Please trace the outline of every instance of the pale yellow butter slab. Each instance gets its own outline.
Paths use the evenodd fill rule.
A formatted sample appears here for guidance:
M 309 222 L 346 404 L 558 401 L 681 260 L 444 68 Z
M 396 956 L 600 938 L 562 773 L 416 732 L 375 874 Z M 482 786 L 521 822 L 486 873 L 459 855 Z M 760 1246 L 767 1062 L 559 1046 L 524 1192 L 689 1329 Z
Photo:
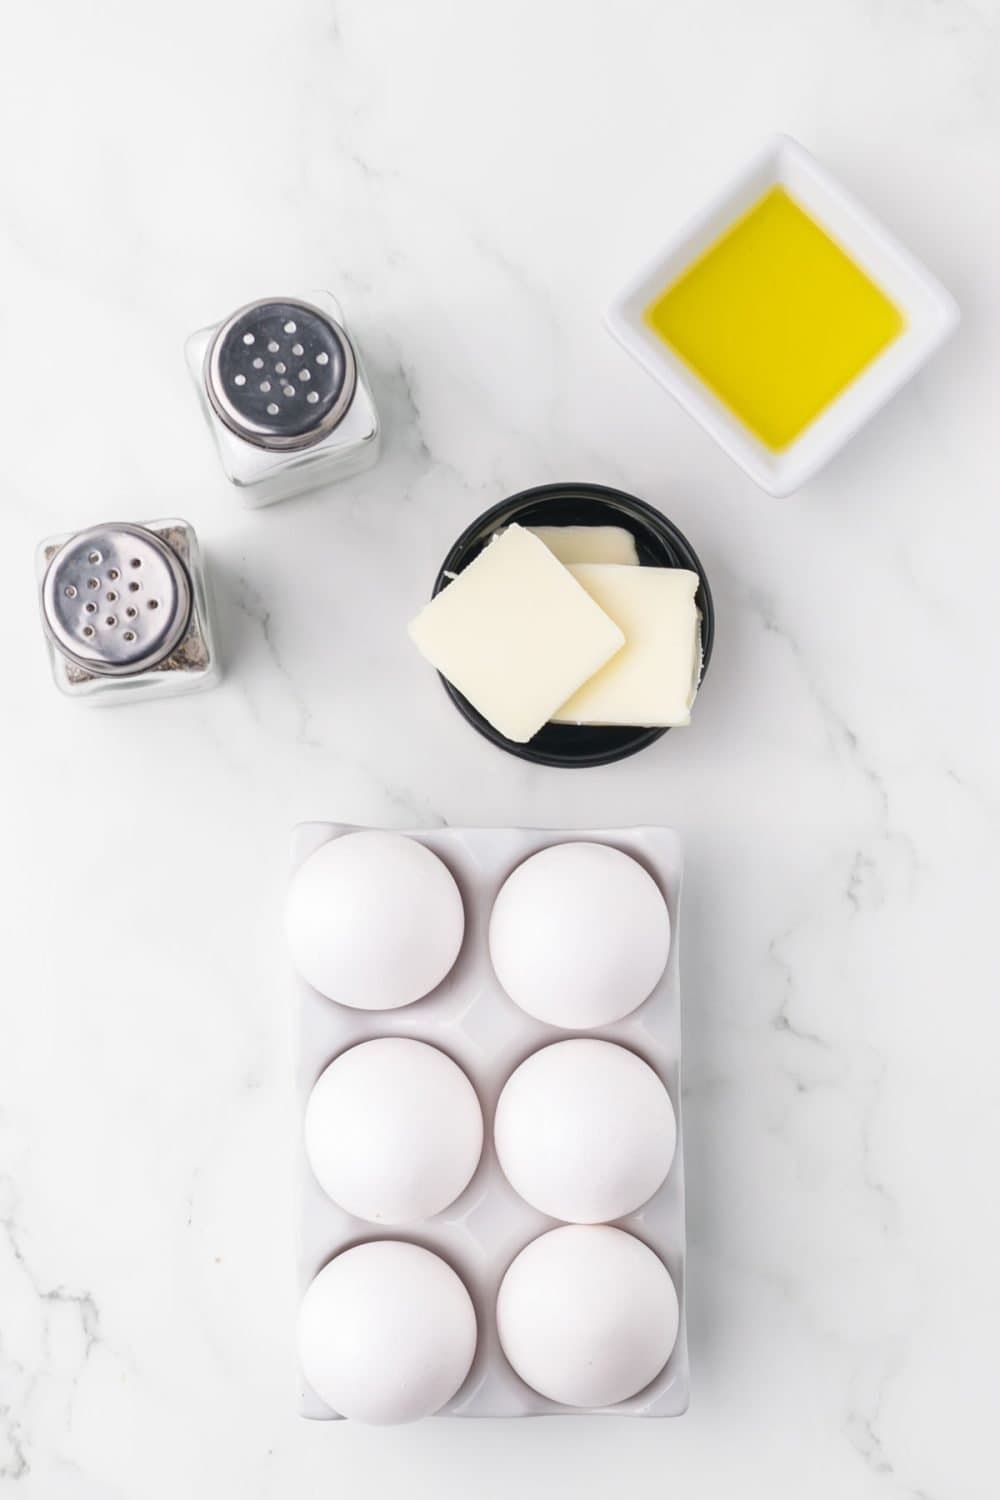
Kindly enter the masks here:
M 409 627 L 410 636 L 420 651 L 501 734 L 513 741 L 524 744 L 551 718 L 556 710 L 624 646 L 625 634 L 539 539 L 521 526 L 511 525 L 418 614 Z
M 621 627 L 627 640 L 624 648 L 553 713 L 553 722 L 631 726 L 672 727 L 688 725 L 701 670 L 700 614 L 694 601 L 699 582 L 697 574 L 688 570 L 581 563 L 568 569 L 596 603 Z
M 638 566 L 639 560 L 634 536 L 625 528 L 612 525 L 547 525 L 527 528 L 544 543 L 563 564 L 603 563 Z

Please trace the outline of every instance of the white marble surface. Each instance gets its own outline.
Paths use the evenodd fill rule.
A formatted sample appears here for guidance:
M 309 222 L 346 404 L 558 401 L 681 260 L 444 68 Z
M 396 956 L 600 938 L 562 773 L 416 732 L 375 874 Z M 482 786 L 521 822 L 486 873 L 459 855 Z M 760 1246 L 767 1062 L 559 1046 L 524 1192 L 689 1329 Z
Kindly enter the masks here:
M 683 1495 L 686 1500 L 984 1500 L 997 1494 L 997 900 L 1000 822 L 997 693 L 1000 10 L 995 0 L 707 0 L 461 4 L 456 0 L 176 0 L 168 6 L 40 0 L 6 8 L 0 52 L 3 489 L 7 557 L 0 1072 L 0 1494 L 35 1500 L 250 1500 L 315 1496 Z M 429 1423 L 392 1432 L 305 1424 L 294 1415 L 290 1040 L 278 911 L 290 824 L 309 816 L 384 824 L 674 824 L 689 851 L 684 966 L 693 1406 L 679 1422 Z M 952 288 L 966 313 L 961 335 L 808 492 L 788 502 L 760 495 L 602 331 L 598 310 L 619 281 L 774 127 L 795 133 L 861 194 Z M 470 733 L 402 633 L 456 530 L 498 497 L 532 483 L 571 476 L 618 484 L 660 505 L 693 539 L 716 587 L 719 644 L 695 722 L 631 763 L 580 774 L 523 767 Z M 181 358 L 184 335 L 249 296 L 317 283 L 340 293 L 368 355 L 387 428 L 385 460 L 359 482 L 255 514 L 241 512 L 222 479 Z M 102 712 L 61 700 L 49 682 L 35 611 L 31 550 L 42 534 L 103 519 L 174 513 L 194 521 L 212 555 L 228 680 L 214 695 Z

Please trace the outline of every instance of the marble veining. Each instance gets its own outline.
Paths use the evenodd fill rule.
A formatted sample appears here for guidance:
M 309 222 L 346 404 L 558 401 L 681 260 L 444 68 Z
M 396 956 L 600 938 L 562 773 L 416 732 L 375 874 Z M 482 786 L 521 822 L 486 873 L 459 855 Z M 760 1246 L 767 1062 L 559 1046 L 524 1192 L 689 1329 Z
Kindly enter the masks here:
M 0 994 L 0 1495 L 36 1500 L 273 1500 L 341 1491 L 352 1498 L 675 1493 L 691 1500 L 993 1500 L 998 1287 L 996 894 L 1000 880 L 996 590 L 1000 15 L 994 0 L 673 3 L 456 5 L 452 0 L 218 0 L 158 7 L 53 1 L 12 10 L 0 56 L 3 478 L 8 624 L 0 831 L 4 973 Z M 673 825 L 686 849 L 683 973 L 691 1411 L 677 1423 L 434 1423 L 389 1432 L 303 1423 L 295 1414 L 292 1020 L 279 917 L 291 825 L 307 818 L 404 827 Z M 782 502 L 764 497 L 607 337 L 599 316 L 608 297 L 765 136 L 779 127 L 804 140 L 942 278 L 964 308 L 961 333 L 802 495 Z M 450 542 L 483 508 L 524 486 L 571 477 L 621 486 L 660 506 L 692 540 L 714 585 L 718 644 L 693 723 L 630 762 L 580 774 L 531 767 L 497 753 L 464 724 L 404 636 Z M 251 297 L 324 284 L 341 299 L 363 350 L 386 432 L 379 466 L 355 480 L 252 514 L 224 482 L 182 359 L 184 337 Z M 102 711 L 60 700 L 48 679 L 30 559 L 42 536 L 100 521 L 174 515 L 192 521 L 208 553 L 226 680 L 213 694 Z

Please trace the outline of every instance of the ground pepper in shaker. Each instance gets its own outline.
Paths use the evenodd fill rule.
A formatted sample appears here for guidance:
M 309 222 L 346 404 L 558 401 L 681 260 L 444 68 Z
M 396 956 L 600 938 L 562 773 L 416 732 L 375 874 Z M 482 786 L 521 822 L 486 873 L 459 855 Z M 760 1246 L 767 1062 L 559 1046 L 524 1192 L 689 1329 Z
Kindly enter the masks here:
M 128 698 L 169 696 L 210 687 L 220 676 L 209 616 L 206 580 L 196 533 L 186 521 L 173 519 L 134 523 L 109 523 L 42 541 L 35 556 L 42 618 L 55 684 L 68 696 L 117 701 Z
M 325 483 L 355 475 L 376 462 L 380 441 L 379 420 L 359 354 L 345 327 L 340 307 L 328 292 L 314 292 L 305 297 L 265 298 L 242 307 L 221 323 L 195 333 L 186 343 L 186 355 L 226 473 L 249 507 L 261 507 Z

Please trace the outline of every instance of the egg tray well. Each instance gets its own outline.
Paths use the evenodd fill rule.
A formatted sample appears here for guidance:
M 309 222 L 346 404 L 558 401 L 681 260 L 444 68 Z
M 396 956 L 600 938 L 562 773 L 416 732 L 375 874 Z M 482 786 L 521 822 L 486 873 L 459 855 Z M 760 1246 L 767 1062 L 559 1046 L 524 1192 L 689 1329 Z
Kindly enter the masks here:
M 300 1196 L 298 1274 L 301 1296 L 326 1262 L 347 1248 L 376 1239 L 398 1239 L 425 1246 L 451 1265 L 469 1290 L 478 1320 L 478 1346 L 468 1377 L 438 1416 L 487 1417 L 600 1414 L 657 1417 L 680 1416 L 689 1404 L 689 1370 L 685 1309 L 685 1219 L 680 1074 L 679 904 L 682 868 L 681 842 L 672 830 L 651 827 L 597 832 L 505 829 L 437 829 L 407 833 L 443 860 L 461 889 L 466 917 L 464 941 L 453 971 L 428 997 L 391 1011 L 360 1011 L 334 1003 L 297 976 L 294 980 L 299 1023 L 296 1069 L 301 1121 L 312 1086 L 333 1058 L 356 1044 L 381 1036 L 405 1036 L 433 1044 L 460 1064 L 476 1090 L 484 1115 L 484 1148 L 477 1170 L 463 1193 L 443 1212 L 412 1226 L 379 1226 L 351 1216 L 327 1197 L 310 1170 L 299 1129 Z M 614 1223 L 646 1243 L 666 1265 L 679 1296 L 680 1318 L 676 1344 L 663 1370 L 642 1392 L 616 1405 L 597 1409 L 568 1407 L 541 1396 L 524 1383 L 508 1364 L 499 1342 L 495 1314 L 497 1290 L 508 1266 L 529 1241 L 560 1224 L 520 1199 L 501 1172 L 492 1143 L 492 1118 L 501 1089 L 516 1067 L 539 1048 L 575 1036 L 592 1036 L 621 1044 L 641 1056 L 657 1073 L 671 1097 L 678 1128 L 676 1154 L 664 1183 L 644 1206 Z M 493 971 L 488 950 L 488 925 L 494 901 L 507 877 L 528 857 L 553 845 L 585 841 L 607 844 L 635 858 L 656 881 L 666 900 L 672 924 L 667 969 L 649 998 L 624 1020 L 592 1031 L 570 1032 L 529 1017 L 504 993 Z M 360 829 L 347 825 L 315 822 L 299 825 L 293 836 L 293 869 L 329 840 Z M 309 1419 L 338 1418 L 301 1377 L 300 1412 Z

